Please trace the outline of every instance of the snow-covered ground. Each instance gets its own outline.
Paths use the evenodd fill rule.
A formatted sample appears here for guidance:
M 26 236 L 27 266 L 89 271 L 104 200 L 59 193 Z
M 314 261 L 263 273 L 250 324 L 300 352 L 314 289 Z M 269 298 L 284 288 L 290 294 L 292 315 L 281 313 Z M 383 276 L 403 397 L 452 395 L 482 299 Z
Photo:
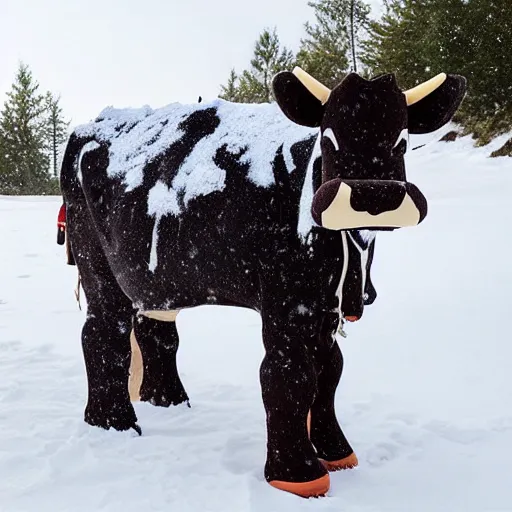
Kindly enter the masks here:
M 430 213 L 422 226 L 378 235 L 373 277 L 379 296 L 360 323 L 348 327 L 349 338 L 340 340 L 347 364 L 337 398 L 338 414 L 360 460 L 360 468 L 331 475 L 331 490 L 325 499 L 305 500 L 270 488 L 263 478 L 266 437 L 258 370 L 263 355 L 258 314 L 233 308 L 205 307 L 183 312 L 178 319 L 182 339 L 178 363 L 193 406 L 164 409 L 135 404 L 144 436 L 95 429 L 82 422 L 86 383 L 79 336 L 84 315 L 73 300 L 77 269 L 65 265 L 64 250 L 55 244 L 58 198 L 0 198 L 0 512 L 89 512 L 170 511 L 179 512 L 388 511 L 427 512 L 512 511 L 512 258 L 512 158 L 487 159 L 489 148 L 473 149 L 468 138 L 452 143 L 434 143 L 409 154 L 409 179 L 419 185 L 429 200 Z

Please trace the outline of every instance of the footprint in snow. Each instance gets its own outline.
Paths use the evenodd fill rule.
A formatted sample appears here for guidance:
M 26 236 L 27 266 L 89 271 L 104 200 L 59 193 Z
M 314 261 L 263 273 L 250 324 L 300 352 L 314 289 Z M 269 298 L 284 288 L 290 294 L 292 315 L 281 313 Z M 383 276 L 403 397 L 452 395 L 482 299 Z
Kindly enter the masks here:
M 512 417 L 504 417 L 499 419 L 492 422 L 492 430 L 496 431 L 497 432 L 505 432 L 511 430 L 512 430 Z
M 414 415 L 406 413 L 397 413 L 393 414 L 389 414 L 388 419 L 395 422 L 402 423 L 408 426 L 412 426 L 417 424 L 418 422 L 417 418 Z
M 381 443 L 369 449 L 366 456 L 366 460 L 371 466 L 378 467 L 394 459 L 398 456 L 399 451 L 399 447 L 395 444 L 389 443 Z
M 16 277 L 20 278 L 28 278 L 32 277 L 28 274 L 23 274 Z
M 447 440 L 461 444 L 467 445 L 472 444 L 481 440 L 486 436 L 486 431 L 482 429 L 470 428 L 462 429 L 442 421 L 433 421 L 424 425 L 424 429 L 437 435 Z
M 0 343 L 0 353 L 4 354 L 9 351 L 18 351 L 22 348 L 22 344 L 21 341 L 17 340 L 8 340 Z

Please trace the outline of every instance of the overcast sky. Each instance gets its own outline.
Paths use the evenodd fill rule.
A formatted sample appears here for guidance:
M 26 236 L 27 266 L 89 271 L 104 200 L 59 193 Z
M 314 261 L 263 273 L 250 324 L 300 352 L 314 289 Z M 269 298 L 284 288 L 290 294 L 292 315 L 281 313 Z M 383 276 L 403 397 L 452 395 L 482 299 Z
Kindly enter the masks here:
M 9 90 L 20 59 L 29 65 L 42 88 L 62 95 L 61 103 L 68 118 L 72 118 L 72 125 L 85 122 L 95 117 L 105 106 L 138 107 L 147 104 L 154 108 L 174 102 L 195 102 L 200 94 L 207 100 L 218 96 L 220 84 L 225 82 L 231 68 L 242 69 L 248 65 L 255 41 L 262 29 L 276 27 L 282 43 L 296 50 L 303 33 L 303 22 L 313 19 L 313 12 L 305 0 L 130 0 L 0 0 L 0 102 L 3 106 L 5 92 Z M 377 6 L 381 0 L 372 0 Z

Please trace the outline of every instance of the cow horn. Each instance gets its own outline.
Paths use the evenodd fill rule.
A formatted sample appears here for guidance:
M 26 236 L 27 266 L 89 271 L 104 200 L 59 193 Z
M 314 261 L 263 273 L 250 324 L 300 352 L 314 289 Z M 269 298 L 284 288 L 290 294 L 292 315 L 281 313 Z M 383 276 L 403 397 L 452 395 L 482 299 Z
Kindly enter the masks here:
M 294 67 L 293 73 L 310 92 L 324 105 L 327 101 L 331 93 L 330 89 L 314 78 L 305 71 L 299 67 Z
M 418 102 L 434 91 L 442 85 L 445 81 L 447 77 L 446 73 L 441 73 L 436 76 L 425 82 L 411 89 L 404 92 L 404 94 L 406 97 L 407 105 L 410 106 Z

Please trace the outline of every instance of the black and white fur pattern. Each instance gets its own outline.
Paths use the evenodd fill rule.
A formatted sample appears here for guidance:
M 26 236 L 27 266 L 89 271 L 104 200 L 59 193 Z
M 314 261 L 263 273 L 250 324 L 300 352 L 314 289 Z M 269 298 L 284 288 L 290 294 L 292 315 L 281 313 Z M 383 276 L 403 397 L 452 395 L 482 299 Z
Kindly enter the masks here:
M 312 223 L 308 202 L 314 191 L 314 166 L 321 156 L 314 153 L 319 131 L 296 127 L 279 114 L 275 106 L 237 106 L 219 101 L 190 107 L 172 106 L 160 111 L 105 111 L 96 122 L 77 129 L 69 140 L 60 177 L 67 209 L 70 243 L 89 305 L 82 338 L 89 388 L 85 421 L 105 428 L 138 429 L 127 386 L 130 361 L 129 335 L 133 316 L 144 311 L 169 311 L 206 304 L 225 304 L 252 308 L 261 313 L 266 354 L 261 367 L 261 381 L 268 426 L 268 452 L 265 473 L 268 480 L 311 481 L 327 472 L 318 459 L 339 460 L 353 453 L 334 416 L 334 395 L 342 367 L 342 356 L 334 337 L 344 302 L 362 304 L 363 288 L 349 285 L 352 278 L 364 283 L 367 270 L 358 258 L 345 260 L 341 233 L 325 231 Z M 175 368 L 178 337 L 175 324 L 160 322 L 139 316 L 134 326 L 145 366 L 140 399 L 164 406 L 189 400 Z M 252 122 L 257 133 L 265 126 L 264 145 L 248 128 Z M 306 415 L 312 410 L 311 441 L 306 434 Z M 346 271 L 340 294 L 343 267 Z
M 391 74 L 370 81 L 351 73 L 322 101 L 293 73 L 284 72 L 274 76 L 273 89 L 277 105 L 237 105 L 222 101 L 185 106 L 176 103 L 162 109 L 105 110 L 96 121 L 73 132 L 62 163 L 61 186 L 67 209 L 67 226 L 71 250 L 80 273 L 89 308 L 81 336 L 88 379 L 88 399 L 84 420 L 104 428 L 140 430 L 128 391 L 132 317 L 144 364 L 140 398 L 162 407 L 189 400 L 177 372 L 176 355 L 179 340 L 175 322 L 163 323 L 143 316 L 168 313 L 171 319 L 177 310 L 205 304 L 237 305 L 260 312 L 265 353 L 260 372 L 263 401 L 267 416 L 267 458 L 264 475 L 272 485 L 295 492 L 303 484 L 312 485 L 303 495 L 316 495 L 329 490 L 327 467 L 343 468 L 343 461 L 356 458 L 335 417 L 334 398 L 344 363 L 335 336 L 342 315 L 360 318 L 365 304 L 376 299 L 369 275 L 375 244 L 364 230 L 369 227 L 392 228 L 412 224 L 426 215 L 424 197 L 406 182 L 404 156 L 407 133 L 429 133 L 449 121 L 463 97 L 466 80 L 452 74 L 410 106 Z M 407 211 L 406 196 L 411 194 L 413 221 L 388 222 L 387 214 Z

